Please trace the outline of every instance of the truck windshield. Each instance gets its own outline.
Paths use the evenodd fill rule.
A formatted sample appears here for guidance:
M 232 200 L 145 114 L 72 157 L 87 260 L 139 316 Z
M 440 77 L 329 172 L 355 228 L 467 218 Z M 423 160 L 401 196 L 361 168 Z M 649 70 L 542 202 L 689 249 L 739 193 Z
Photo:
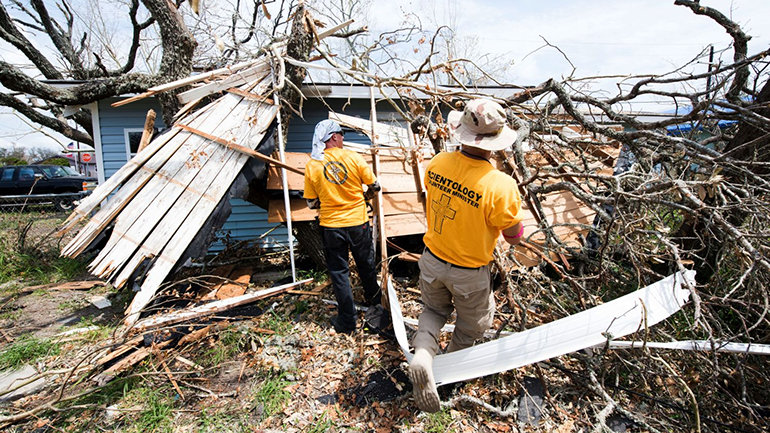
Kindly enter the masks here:
M 62 166 L 61 168 L 66 172 L 68 176 L 81 176 L 81 172 L 80 174 L 75 168 L 68 166 Z
M 40 169 L 50 178 L 55 178 L 60 177 L 71 176 L 72 174 L 65 169 L 70 167 L 54 166 L 45 166 Z

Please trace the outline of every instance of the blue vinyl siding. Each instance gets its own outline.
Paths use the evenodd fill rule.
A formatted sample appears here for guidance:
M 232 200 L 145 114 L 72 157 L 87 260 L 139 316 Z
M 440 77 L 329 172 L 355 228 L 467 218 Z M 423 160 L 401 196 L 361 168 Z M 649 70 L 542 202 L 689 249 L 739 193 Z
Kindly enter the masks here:
M 99 102 L 100 130 L 105 179 L 110 177 L 122 167 L 128 160 L 125 139 L 125 129 L 143 129 L 148 109 L 153 109 L 156 113 L 155 127 L 159 130 L 166 128 L 162 119 L 160 106 L 155 98 L 149 98 L 134 102 L 121 107 L 113 107 L 109 106 L 120 99 L 111 98 Z
M 290 120 L 288 139 L 286 145 L 286 152 L 301 152 L 310 153 L 312 146 L 312 141 L 315 125 L 320 121 L 328 118 L 329 110 L 343 114 L 370 120 L 370 105 L 368 100 L 327 99 L 323 102 L 317 99 L 310 99 L 304 102 L 303 113 L 304 119 L 295 116 Z M 382 101 L 377 103 L 377 116 L 379 122 L 387 122 L 400 117 L 387 102 Z M 345 141 L 367 145 L 371 144 L 369 139 L 363 134 L 356 132 L 350 132 L 345 135 Z
M 217 235 L 218 239 L 224 239 L 227 235 L 231 241 L 246 241 L 255 240 L 265 233 L 271 230 L 278 223 L 269 223 L 267 220 L 267 211 L 259 207 L 241 199 L 233 198 L 230 202 L 232 209 L 231 215 Z M 259 241 L 258 245 L 263 248 L 272 248 L 281 247 L 287 245 L 287 227 L 282 225 Z M 218 240 L 210 245 L 209 252 L 215 252 L 220 251 L 224 248 L 224 244 L 222 240 Z

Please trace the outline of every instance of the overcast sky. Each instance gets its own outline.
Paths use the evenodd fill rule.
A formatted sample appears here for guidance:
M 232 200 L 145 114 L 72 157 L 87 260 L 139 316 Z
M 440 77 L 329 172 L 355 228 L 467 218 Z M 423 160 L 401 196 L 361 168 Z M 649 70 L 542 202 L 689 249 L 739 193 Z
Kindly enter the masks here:
M 732 40 L 722 27 L 705 16 L 698 16 L 683 6 L 675 6 L 673 0 L 549 0 L 545 1 L 513 0 L 502 1 L 482 0 L 391 0 L 374 2 L 372 16 L 375 29 L 395 28 L 402 20 L 402 14 L 393 12 L 398 8 L 407 12 L 417 12 L 426 23 L 450 25 L 460 35 L 477 37 L 479 42 L 475 50 L 493 52 L 500 58 L 511 62 L 509 79 L 515 84 L 536 85 L 550 78 L 558 79 L 571 73 L 572 67 L 556 49 L 539 49 L 545 40 L 563 50 L 576 67 L 575 77 L 617 74 L 664 73 L 689 61 L 711 43 L 717 50 L 727 48 Z M 749 54 L 767 49 L 770 44 L 770 27 L 766 24 L 770 15 L 770 0 L 701 0 L 702 5 L 714 7 L 741 25 L 744 31 L 754 37 L 749 43 Z
M 542 1 L 520 0 L 496 1 L 488 0 L 373 0 L 369 17 L 372 34 L 394 29 L 402 24 L 405 13 L 417 13 L 425 28 L 433 28 L 443 24 L 450 26 L 465 41 L 476 38 L 471 48 L 476 52 L 490 52 L 493 58 L 508 64 L 504 79 L 507 83 L 521 85 L 536 85 L 550 78 L 559 79 L 572 73 L 572 67 L 555 48 L 541 48 L 545 40 L 561 49 L 575 66 L 574 77 L 632 74 L 659 74 L 668 72 L 692 59 L 712 43 L 717 51 L 728 48 L 731 39 L 722 28 L 706 17 L 694 15 L 688 8 L 673 5 L 673 0 L 554 0 Z M 770 27 L 766 24 L 770 13 L 770 0 L 702 0 L 701 4 L 717 8 L 740 24 L 745 32 L 752 36 L 749 46 L 749 55 L 770 47 Z M 51 139 L 42 135 L 24 135 L 30 129 L 9 114 L 0 112 L 0 140 L 16 141 L 22 139 L 24 143 L 51 143 Z M 706 64 L 697 64 L 694 69 L 706 72 Z M 8 51 L 2 50 L 4 58 Z

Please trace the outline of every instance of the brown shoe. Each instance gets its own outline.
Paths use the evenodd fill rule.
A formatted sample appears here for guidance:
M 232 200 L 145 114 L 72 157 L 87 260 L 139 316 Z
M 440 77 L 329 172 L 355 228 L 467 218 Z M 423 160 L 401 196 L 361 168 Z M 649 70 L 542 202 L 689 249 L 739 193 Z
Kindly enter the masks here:
M 427 349 L 416 349 L 415 354 L 408 368 L 408 374 L 413 386 L 413 395 L 415 402 L 420 410 L 433 413 L 440 411 L 440 402 L 432 370 L 433 355 Z

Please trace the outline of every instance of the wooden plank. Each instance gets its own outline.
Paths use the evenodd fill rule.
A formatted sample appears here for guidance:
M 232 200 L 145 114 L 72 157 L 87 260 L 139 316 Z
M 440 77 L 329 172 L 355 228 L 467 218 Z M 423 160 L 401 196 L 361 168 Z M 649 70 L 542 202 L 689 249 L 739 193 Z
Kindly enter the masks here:
M 406 158 L 398 156 L 382 156 L 380 158 L 381 165 L 378 179 L 385 193 L 404 192 L 412 192 L 417 191 L 414 170 L 411 164 L 407 162 Z M 285 155 L 286 165 L 303 169 L 310 160 L 310 154 L 287 152 Z M 280 168 L 271 165 L 268 169 L 267 190 L 282 190 L 282 181 Z M 294 173 L 287 173 L 287 182 L 290 190 L 304 190 L 304 177 Z M 428 161 L 421 161 L 422 170 L 427 166 Z M 371 165 L 371 156 L 366 154 L 365 158 Z
M 270 73 L 270 65 L 266 62 L 260 62 L 255 65 L 238 72 L 233 73 L 222 80 L 214 82 L 180 93 L 177 97 L 181 105 L 183 105 L 200 98 L 235 87 L 264 80 Z
M 422 203 L 423 199 L 419 192 L 403 192 L 401 193 L 391 193 L 383 194 L 383 208 L 386 216 L 404 213 L 423 213 L 424 208 Z
M 162 326 L 166 326 L 188 320 L 207 316 L 224 311 L 262 299 L 282 293 L 290 289 L 313 281 L 311 278 L 296 282 L 258 291 L 254 293 L 246 294 L 240 296 L 219 301 L 216 301 L 183 310 L 178 310 L 166 315 L 157 316 L 145 319 L 137 323 L 133 328 L 134 331 L 142 332 Z
M 126 246 L 125 250 L 134 255 L 115 280 L 116 287 L 122 287 L 136 269 L 146 258 L 157 257 L 175 233 L 178 233 L 190 213 L 202 209 L 209 209 L 209 213 L 214 209 L 239 171 L 243 164 L 238 165 L 234 156 L 244 156 L 244 155 L 211 143 L 220 149 L 214 151 L 214 158 L 206 159 L 200 169 L 191 173 L 192 177 L 185 188 L 180 188 L 173 183 L 169 183 L 168 190 L 172 195 L 170 199 L 160 201 L 157 207 L 162 209 L 152 227 L 158 226 L 144 237 L 126 237 L 127 242 L 133 243 L 132 247 Z M 227 113 L 228 121 L 218 126 L 224 130 L 234 128 L 229 132 L 251 140 L 251 134 L 258 134 L 259 138 L 253 137 L 258 144 L 275 115 L 275 107 L 250 101 L 240 101 L 238 108 Z M 253 116 L 253 108 L 267 117 L 261 120 L 264 128 L 244 122 L 243 118 Z M 211 186 L 215 178 L 219 178 L 221 183 Z M 242 98 L 230 95 L 238 101 Z M 121 259 L 128 260 L 123 253 Z M 184 227 L 188 231 L 193 228 Z
M 154 229 L 160 220 L 189 185 L 199 170 L 189 168 L 192 158 L 202 158 L 206 161 L 221 157 L 225 152 L 222 147 L 195 136 L 189 138 L 169 162 L 163 166 L 152 180 L 147 183 L 116 219 L 110 238 L 90 265 L 89 270 L 95 275 L 110 277 L 121 268 Z
M 187 216 L 169 241 L 150 245 L 146 241 L 132 262 L 137 265 L 147 257 L 156 257 L 155 261 L 142 284 L 142 288 L 130 305 L 125 323 L 130 326 L 137 320 L 138 314 L 150 301 L 159 287 L 197 233 L 215 208 L 217 203 L 210 200 L 202 200 L 186 193 L 187 197 L 180 198 L 180 202 L 185 204 L 191 201 L 195 211 L 187 211 L 179 213 Z M 232 152 L 230 160 L 224 162 L 216 176 L 211 176 L 208 188 L 195 188 L 205 192 L 213 198 L 221 197 L 225 194 L 232 182 L 246 162 L 247 156 L 237 152 Z M 242 122 L 241 129 L 236 136 L 249 138 L 243 141 L 256 147 L 264 136 L 264 130 L 268 127 L 275 117 L 277 110 L 275 106 L 262 105 L 258 112 L 253 116 L 257 123 Z M 175 212 L 169 212 L 161 223 L 160 228 L 166 222 L 170 225 L 175 225 L 172 221 L 165 221 L 167 219 L 179 220 L 178 216 L 174 217 Z M 123 278 L 127 279 L 130 274 L 123 273 Z
M 317 37 L 319 41 L 333 34 L 339 30 L 353 23 L 355 21 L 352 19 L 350 19 L 329 29 L 321 33 L 317 34 Z
M 225 152 L 223 148 L 196 135 L 189 135 L 185 141 L 135 196 L 130 205 L 125 208 L 117 218 L 110 239 L 90 266 L 90 271 L 96 275 L 107 276 L 120 269 L 123 265 L 156 226 L 159 220 L 171 207 L 193 180 L 203 166 L 212 160 L 217 161 Z M 217 103 L 220 111 L 232 115 L 217 118 L 214 114 L 211 122 L 218 122 L 216 127 L 224 130 L 230 127 L 232 120 L 243 118 L 243 108 L 238 107 L 243 98 L 232 95 L 220 99 Z
M 242 295 L 244 294 L 249 285 L 252 273 L 252 267 L 241 267 L 234 270 L 230 277 L 230 280 L 220 285 L 217 289 L 215 297 L 220 300 Z
M 265 95 L 248 92 L 236 87 L 227 89 L 227 92 L 233 93 L 237 95 L 245 98 L 254 100 L 268 104 L 275 104 L 274 100 L 270 98 Z
M 251 60 L 234 65 L 218 69 L 204 73 L 191 76 L 168 83 L 152 87 L 143 93 L 111 104 L 112 107 L 118 107 L 160 93 L 189 85 L 215 77 L 226 74 L 230 74 L 241 69 L 253 66 L 259 62 L 266 62 L 266 58 L 262 58 L 255 60 Z
M 238 144 L 233 141 L 225 139 L 185 125 L 178 125 L 184 130 L 195 134 L 234 150 L 263 161 L 284 168 L 302 176 L 304 176 L 304 172 L 294 167 L 285 164 L 275 159 Z
M 380 146 L 391 146 L 407 148 L 410 146 L 406 128 L 400 127 L 379 122 L 374 126 L 374 137 L 373 137 L 371 121 L 357 117 L 329 112 L 329 118 L 336 121 L 342 125 L 350 127 L 360 131 L 369 137 L 372 142 Z
M 269 59 L 262 58 L 246 61 L 232 66 L 228 66 L 204 73 L 198 74 L 168 83 L 156 86 L 147 90 L 157 93 L 175 89 L 213 78 L 219 76 L 227 74 L 232 74 L 247 68 L 251 68 L 260 64 L 261 63 L 267 64 L 268 60 Z
M 145 122 L 142 134 L 138 148 L 137 153 L 142 151 L 149 143 L 152 139 L 156 114 L 154 110 L 150 109 L 147 113 Z
M 290 201 L 291 217 L 292 221 L 310 221 L 315 220 L 318 215 L 318 210 L 308 208 L 305 199 L 291 199 Z M 285 222 L 285 208 L 283 200 L 276 199 L 269 201 L 268 212 L 268 222 L 272 223 Z
M 100 366 L 110 362 L 111 361 L 134 349 L 139 343 L 143 341 L 143 337 L 139 336 L 140 337 L 135 337 L 126 342 L 117 348 L 109 352 L 104 356 L 97 359 L 95 363 L 96 366 Z
M 399 214 L 397 215 L 385 216 L 385 227 L 389 237 L 426 233 L 427 225 L 424 214 Z
M 137 171 L 149 160 L 167 143 L 174 138 L 180 130 L 175 128 L 159 136 L 147 147 L 138 153 L 102 184 L 97 187 L 92 193 L 81 200 L 78 206 L 62 225 L 57 234 L 61 235 L 67 232 L 82 219 L 87 216 L 104 200 L 127 179 Z
M 117 182 L 121 177 L 126 181 L 104 206 L 95 214 L 62 251 L 62 255 L 75 256 L 81 253 L 122 210 L 155 174 L 175 153 L 189 137 L 188 135 L 179 135 L 180 128 L 174 128 L 174 134 L 168 145 L 155 152 L 149 160 L 140 166 L 138 162 L 130 163 L 139 157 L 139 154 L 127 164 L 137 166 L 137 170 L 128 170 L 112 183 L 113 176 L 105 184 L 112 184 L 99 192 L 99 197 L 105 198 L 117 186 Z M 211 114 L 211 109 L 203 110 L 203 115 L 198 116 L 193 119 L 194 124 L 205 122 Z M 146 150 L 155 146 L 151 145 Z M 88 198 L 94 195 L 95 191 Z

